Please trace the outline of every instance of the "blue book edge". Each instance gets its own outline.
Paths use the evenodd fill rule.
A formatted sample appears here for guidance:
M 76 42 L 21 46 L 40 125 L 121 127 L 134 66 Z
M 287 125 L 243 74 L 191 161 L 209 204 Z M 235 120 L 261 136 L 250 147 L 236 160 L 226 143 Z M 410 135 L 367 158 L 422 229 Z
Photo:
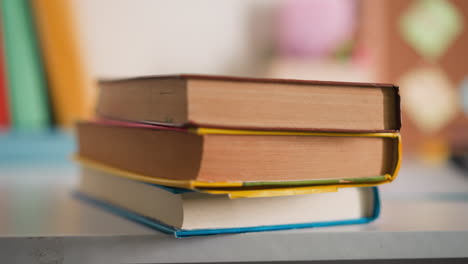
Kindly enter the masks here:
M 207 235 L 226 234 L 270 231 L 294 229 L 322 227 L 361 224 L 365 224 L 373 221 L 379 217 L 380 213 L 380 199 L 377 187 L 372 187 L 374 199 L 374 207 L 371 216 L 367 217 L 352 219 L 347 219 L 334 221 L 291 224 L 278 225 L 260 226 L 236 228 L 206 229 L 186 230 L 173 227 L 160 222 L 154 219 L 151 219 L 122 208 L 110 204 L 96 199 L 79 192 L 74 193 L 75 197 L 114 214 L 167 234 L 173 234 L 177 237 L 203 236 Z

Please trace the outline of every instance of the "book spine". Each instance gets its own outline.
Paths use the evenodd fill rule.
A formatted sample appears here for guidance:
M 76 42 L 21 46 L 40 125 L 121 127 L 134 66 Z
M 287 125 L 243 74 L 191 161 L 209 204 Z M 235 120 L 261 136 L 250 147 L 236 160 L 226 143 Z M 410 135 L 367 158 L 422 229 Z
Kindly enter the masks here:
M 7 86 L 4 66 L 4 55 L 3 42 L 2 33 L 0 29 L 0 129 L 9 127 L 8 99 L 7 101 L 7 90 L 6 92 Z
M 82 119 L 90 117 L 92 112 L 92 103 L 94 99 L 93 93 L 94 83 L 84 66 L 81 56 L 71 10 L 69 5 L 71 1 L 55 0 L 33 0 L 32 3 L 41 47 L 48 76 L 51 99 L 54 111 L 54 116 L 58 124 L 62 126 L 71 126 L 78 119 Z
M 3 21 L 6 57 L 6 69 L 8 80 L 8 89 L 10 109 L 12 116 L 12 124 L 15 129 L 26 131 L 42 129 L 49 127 L 50 122 L 50 118 L 45 81 L 36 39 L 34 33 L 30 12 L 29 1 L 25 0 L 3 0 L 1 3 L 1 13 Z

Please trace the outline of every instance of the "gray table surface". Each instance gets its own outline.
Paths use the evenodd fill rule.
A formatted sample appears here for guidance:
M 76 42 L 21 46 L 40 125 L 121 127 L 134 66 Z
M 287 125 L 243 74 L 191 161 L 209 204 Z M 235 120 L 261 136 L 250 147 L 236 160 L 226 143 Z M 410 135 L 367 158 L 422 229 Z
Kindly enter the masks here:
M 400 174 L 396 181 L 381 188 L 382 198 L 382 215 L 377 221 L 368 225 L 362 225 L 286 231 L 211 236 L 177 239 L 115 216 L 76 200 L 70 194 L 78 180 L 78 169 L 73 163 L 65 160 L 59 160 L 0 163 L 0 258 L 3 263 L 90 263 L 121 262 L 144 263 L 200 262 L 281 261 L 327 260 L 449 258 L 468 257 L 468 177 L 459 173 L 456 169 L 446 166 L 426 166 L 418 162 L 405 160 Z

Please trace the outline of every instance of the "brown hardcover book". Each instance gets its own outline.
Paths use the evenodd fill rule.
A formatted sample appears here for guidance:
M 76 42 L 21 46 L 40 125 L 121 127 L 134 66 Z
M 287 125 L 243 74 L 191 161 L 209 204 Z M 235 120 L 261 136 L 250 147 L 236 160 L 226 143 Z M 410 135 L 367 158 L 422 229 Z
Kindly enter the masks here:
M 97 106 L 97 115 L 101 117 L 134 122 L 152 123 L 183 127 L 188 126 L 236 128 L 245 129 L 268 130 L 365 131 L 396 131 L 400 129 L 400 100 L 397 87 L 389 84 L 354 83 L 277 79 L 267 79 L 198 75 L 176 75 L 172 76 L 157 76 L 99 82 L 100 94 Z
M 204 134 L 192 129 L 174 128 L 149 125 L 117 124 L 103 122 L 78 122 L 79 157 L 113 168 L 153 178 L 189 181 L 214 182 L 260 182 L 264 185 L 276 182 L 296 182 L 308 184 L 366 183 L 374 183 L 385 180 L 387 175 L 394 175 L 399 161 L 398 137 L 384 137 L 392 132 L 381 136 L 365 134 L 314 133 L 318 135 L 300 135 L 275 133 L 255 134 Z

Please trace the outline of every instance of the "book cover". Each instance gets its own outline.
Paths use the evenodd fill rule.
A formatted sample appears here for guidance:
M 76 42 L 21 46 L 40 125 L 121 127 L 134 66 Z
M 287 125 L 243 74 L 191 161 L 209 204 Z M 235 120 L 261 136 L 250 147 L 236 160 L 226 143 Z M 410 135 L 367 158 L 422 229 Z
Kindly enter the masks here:
M 353 187 L 365 187 L 388 183 L 394 180 L 397 176 L 401 160 L 401 143 L 399 133 L 331 133 L 327 132 L 269 131 L 229 130 L 223 129 L 201 128 L 188 129 L 168 127 L 162 127 L 151 125 L 129 123 L 105 120 L 100 120 L 99 124 L 127 126 L 131 127 L 155 129 L 184 132 L 200 135 L 212 134 L 233 135 L 291 135 L 314 136 L 350 137 L 373 137 L 390 138 L 396 141 L 395 157 L 395 163 L 392 171 L 388 174 L 372 177 L 341 179 L 294 181 L 231 181 L 227 182 L 215 181 L 202 181 L 151 177 L 143 174 L 130 171 L 96 161 L 83 156 L 76 155 L 75 159 L 80 163 L 86 166 L 111 172 L 115 175 L 150 183 L 196 190 L 214 194 L 219 194 L 224 193 L 236 197 L 279 196 L 289 194 L 330 192 L 337 191 L 338 188 Z
M 69 1 L 57 0 L 34 0 L 32 3 L 36 25 L 49 81 L 49 91 L 54 114 L 55 121 L 61 126 L 68 126 L 72 125 L 74 121 L 89 117 L 93 108 L 92 103 L 94 100 L 94 83 L 90 76 L 89 76 L 80 52 L 78 37 L 75 27 Z
M 1 7 L 6 58 L 6 71 L 8 79 L 8 92 L 12 126 L 16 129 L 23 130 L 32 130 L 43 129 L 49 127 L 50 121 L 50 116 L 45 78 L 31 16 L 29 1 L 25 0 L 5 0 L 1 2 Z
M 5 74 L 6 74 L 5 69 L 4 52 L 4 48 L 3 29 L 0 29 L 0 129 L 8 127 L 9 123 L 8 101 L 7 96 L 7 80 Z M 0 27 L 2 27 L 2 25 L 0 22 Z
M 346 225 L 363 224 L 370 223 L 379 217 L 380 211 L 380 201 L 378 187 L 372 187 L 372 209 L 370 215 L 357 218 L 328 221 L 322 221 L 305 223 L 274 225 L 268 225 L 233 228 L 196 229 L 182 229 L 173 227 L 154 219 L 143 216 L 139 214 L 123 208 L 95 198 L 80 192 L 74 192 L 75 197 L 90 204 L 105 210 L 116 215 L 127 219 L 167 234 L 171 234 L 178 238 L 196 236 L 201 236 L 221 234 L 229 234 L 255 232 L 274 231 L 280 230 L 297 229 L 323 227 Z
M 373 221 L 379 217 L 380 213 L 380 202 L 379 193 L 377 187 L 373 187 L 374 208 L 371 216 L 353 219 L 345 219 L 337 221 L 323 222 L 303 223 L 283 225 L 259 226 L 239 228 L 213 229 L 186 230 L 182 229 L 178 229 L 164 224 L 158 221 L 137 214 L 130 211 L 93 198 L 80 193 L 75 193 L 76 197 L 119 216 L 126 218 L 130 220 L 167 234 L 172 234 L 176 237 L 183 237 L 198 236 L 224 234 L 271 231 L 294 229 L 309 228 L 359 224 L 365 224 Z
M 180 127 L 203 127 L 254 130 L 274 130 L 360 132 L 398 132 L 401 126 L 400 113 L 400 100 L 398 87 L 392 84 L 335 82 L 307 80 L 255 78 L 225 76 L 180 74 L 164 76 L 147 76 L 125 79 L 99 81 L 99 94 L 96 110 L 98 116 L 104 118 Z

